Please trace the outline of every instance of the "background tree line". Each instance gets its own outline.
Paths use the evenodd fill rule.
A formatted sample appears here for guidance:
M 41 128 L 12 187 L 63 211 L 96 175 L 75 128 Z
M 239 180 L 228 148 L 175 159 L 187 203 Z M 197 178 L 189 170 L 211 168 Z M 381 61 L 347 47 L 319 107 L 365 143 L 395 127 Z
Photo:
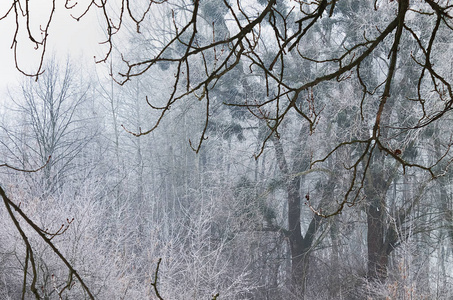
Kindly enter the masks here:
M 449 113 L 452 104 L 450 50 L 451 7 L 447 1 L 317 1 L 311 3 L 281 1 L 224 2 L 179 0 L 162 2 L 65 4 L 75 18 L 88 18 L 87 11 L 99 11 L 101 27 L 106 30 L 106 52 L 96 70 L 82 70 L 70 60 L 62 62 L 45 49 L 53 15 L 30 23 L 34 10 L 15 0 L 2 18 L 14 18 L 29 31 L 29 41 L 43 57 L 35 71 L 18 86 L 9 89 L 1 114 L 2 187 L 6 190 L 0 238 L 0 296 L 7 298 L 58 299 L 62 297 L 108 299 L 141 299 L 156 296 L 155 285 L 164 299 L 203 299 L 217 297 L 224 299 L 444 299 L 451 297 L 452 207 L 450 187 L 451 138 Z M 19 209 L 35 222 L 39 230 L 17 219 Z M 65 263 L 42 236 L 52 242 L 66 259 Z M 44 31 L 40 38 L 35 31 L 39 24 Z M 13 50 L 22 43 L 14 36 Z M 156 283 L 156 265 L 159 259 L 159 277 Z

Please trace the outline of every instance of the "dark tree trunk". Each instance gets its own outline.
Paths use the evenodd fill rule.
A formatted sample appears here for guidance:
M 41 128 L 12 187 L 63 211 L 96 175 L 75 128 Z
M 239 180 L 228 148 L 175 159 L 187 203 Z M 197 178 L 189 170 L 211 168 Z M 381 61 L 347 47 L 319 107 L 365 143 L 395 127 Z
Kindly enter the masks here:
M 300 197 L 299 193 L 300 185 L 300 179 L 296 178 L 289 183 L 287 188 L 288 198 L 288 236 L 290 243 L 292 263 L 292 285 L 301 286 L 304 284 L 303 278 L 304 280 L 305 269 L 309 267 L 304 265 L 303 240 L 301 231 L 300 216 Z
M 385 209 L 381 200 L 377 196 L 368 203 L 367 213 L 367 220 L 368 232 L 367 236 L 368 256 L 368 277 L 373 280 L 374 279 L 382 281 L 387 277 L 387 269 L 388 257 L 386 249 L 384 233 L 385 227 L 384 221 L 385 215 L 384 216 Z
M 288 218 L 288 222 L 287 237 L 290 243 L 291 257 L 291 285 L 292 293 L 300 299 L 304 298 L 306 283 L 310 260 L 310 255 L 315 235 L 318 229 L 321 218 L 314 214 L 308 229 L 304 237 L 301 230 L 301 181 L 300 176 L 293 177 L 292 175 L 304 169 L 301 156 L 297 155 L 293 155 L 294 159 L 292 167 L 290 172 L 287 164 L 282 145 L 278 139 L 273 140 L 276 152 L 276 156 L 279 167 L 284 177 L 288 180 L 286 186 L 287 192 L 288 210 L 287 214 Z
M 396 173 L 396 169 L 386 170 L 383 169 L 385 158 L 382 154 L 376 154 L 374 163 L 372 164 L 367 177 L 365 188 L 365 192 L 367 199 L 367 206 L 366 210 L 367 218 L 367 238 L 368 258 L 367 275 L 370 280 L 376 280 L 382 282 L 387 278 L 387 268 L 389 256 L 393 250 L 398 239 L 394 222 L 389 222 L 386 209 L 386 194 L 392 183 L 395 178 Z
M 304 236 L 302 235 L 300 219 L 301 208 L 300 185 L 300 179 L 297 178 L 290 181 L 287 188 L 288 192 L 288 237 L 290 242 L 292 267 L 291 274 L 291 280 L 293 292 L 299 296 L 299 299 L 303 299 L 305 292 L 307 274 L 308 274 L 310 262 L 310 255 L 312 248 L 315 235 L 318 230 L 321 219 L 318 215 L 313 215 L 308 229 Z

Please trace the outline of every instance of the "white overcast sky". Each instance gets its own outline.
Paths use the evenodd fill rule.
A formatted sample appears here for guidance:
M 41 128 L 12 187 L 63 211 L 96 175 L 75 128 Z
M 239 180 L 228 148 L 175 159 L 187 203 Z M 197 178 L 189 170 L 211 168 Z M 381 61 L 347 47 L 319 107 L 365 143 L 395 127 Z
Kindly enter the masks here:
M 94 63 L 94 56 L 100 57 L 103 53 L 103 47 L 99 43 L 105 39 L 102 29 L 94 10 L 78 22 L 71 17 L 69 13 L 74 13 L 77 11 L 68 11 L 63 6 L 65 1 L 56 0 L 59 6 L 56 9 L 49 33 L 47 50 L 47 55 L 55 54 L 58 58 L 63 59 L 69 55 L 79 63 Z M 11 46 L 15 30 L 15 16 L 13 11 L 8 17 L 0 21 L 0 94 L 4 92 L 7 86 L 17 85 L 23 76 L 15 69 L 14 56 Z M 31 47 L 22 41 L 26 40 L 22 37 L 19 41 L 18 52 L 18 60 L 20 65 L 25 69 L 31 70 L 36 67 L 36 63 L 40 56 L 41 51 L 31 51 Z M 44 4 L 52 1 L 41 1 L 30 1 L 30 3 L 38 3 L 39 7 L 31 7 L 31 21 L 47 19 L 50 7 Z M 0 16 L 3 16 L 11 5 L 12 1 L 0 0 Z M 40 27 L 31 25 L 32 29 L 38 31 Z M 22 33 L 25 35 L 24 26 L 22 26 Z

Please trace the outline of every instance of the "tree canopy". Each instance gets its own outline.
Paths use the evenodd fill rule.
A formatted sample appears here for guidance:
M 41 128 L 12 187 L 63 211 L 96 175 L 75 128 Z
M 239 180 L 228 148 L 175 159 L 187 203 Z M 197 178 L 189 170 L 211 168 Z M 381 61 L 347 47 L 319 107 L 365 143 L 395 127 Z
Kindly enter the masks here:
M 43 10 L 27 0 L 13 1 L 5 8 L 0 20 L 15 18 L 14 34 L 11 43 L 17 68 L 24 74 L 38 80 L 46 75 L 47 46 L 52 36 L 54 16 L 61 10 L 69 12 L 73 21 L 97 19 L 97 24 L 105 33 L 103 57 L 96 57 L 96 63 L 108 65 L 112 82 L 125 87 L 138 83 L 136 92 L 153 116 L 138 125 L 125 123 L 121 126 L 128 134 L 137 137 L 151 135 L 176 111 L 185 105 L 198 106 L 194 118 L 200 123 L 193 127 L 197 138 L 184 136 L 192 150 L 199 154 L 211 136 L 217 136 L 231 144 L 232 140 L 245 141 L 250 131 L 254 131 L 255 145 L 249 154 L 257 160 L 271 147 L 281 177 L 260 192 L 254 191 L 254 183 L 246 178 L 236 185 L 234 198 L 243 200 L 234 207 L 233 213 L 249 219 L 248 225 L 238 224 L 238 231 L 255 230 L 260 222 L 267 224 L 266 230 L 280 233 L 290 241 L 293 286 L 304 286 L 311 254 L 324 225 L 340 215 L 349 207 L 363 205 L 367 217 L 368 247 L 368 277 L 378 280 L 386 280 L 389 255 L 410 235 L 401 233 L 420 202 L 423 189 L 433 180 L 447 177 L 451 159 L 452 132 L 441 123 L 447 121 L 453 104 L 451 50 L 450 38 L 453 31 L 453 5 L 448 1 L 377 0 L 373 1 L 347 0 L 286 1 L 272 0 L 229 1 L 170 0 L 154 1 L 66 1 L 64 5 L 53 0 Z M 286 227 L 274 224 L 277 214 L 264 200 L 264 195 L 285 186 L 287 204 Z M 40 64 L 32 72 L 22 69 L 19 48 L 33 46 Z M 151 75 L 165 79 L 165 88 L 140 95 L 138 84 L 141 78 Z M 404 192 L 397 192 L 396 185 L 406 174 L 421 190 L 410 197 Z M 305 175 L 318 173 L 315 197 L 302 191 Z M 302 202 L 312 211 L 305 227 L 301 222 Z M 20 211 L 1 189 L 1 194 L 12 218 L 11 207 Z M 113 117 L 117 128 L 115 105 L 111 97 Z M 389 201 L 393 183 L 394 199 Z M 40 163 L 46 164 L 47 153 Z M 71 273 L 78 275 L 68 263 Z M 305 289 L 292 290 L 304 294 Z M 70 114 L 79 108 L 72 106 Z

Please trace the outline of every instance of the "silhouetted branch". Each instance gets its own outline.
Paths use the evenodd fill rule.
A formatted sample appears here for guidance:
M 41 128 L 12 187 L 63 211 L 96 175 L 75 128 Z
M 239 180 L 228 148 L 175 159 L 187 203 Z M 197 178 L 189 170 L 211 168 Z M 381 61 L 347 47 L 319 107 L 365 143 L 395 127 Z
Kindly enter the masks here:
M 37 299 L 41 299 L 36 288 L 37 274 L 32 247 L 27 236 L 24 232 L 12 209 L 19 214 L 24 221 L 36 232 L 68 268 L 70 273 L 70 277 L 75 276 L 90 299 L 94 300 L 95 298 L 81 277 L 72 265 L 60 251 L 56 247 L 51 241 L 55 234 L 50 234 L 43 230 L 37 225 L 22 211 L 18 205 L 17 205 L 7 197 L 5 192 L 1 186 L 0 189 L 0 195 L 3 199 L 6 208 L 16 228 L 19 232 L 26 246 L 27 250 L 24 271 L 23 298 L 25 295 L 25 286 L 27 275 L 27 271 L 28 261 L 30 261 L 32 268 L 32 282 L 30 287 L 32 292 L 34 293 Z M 71 281 L 67 283 L 71 285 Z

